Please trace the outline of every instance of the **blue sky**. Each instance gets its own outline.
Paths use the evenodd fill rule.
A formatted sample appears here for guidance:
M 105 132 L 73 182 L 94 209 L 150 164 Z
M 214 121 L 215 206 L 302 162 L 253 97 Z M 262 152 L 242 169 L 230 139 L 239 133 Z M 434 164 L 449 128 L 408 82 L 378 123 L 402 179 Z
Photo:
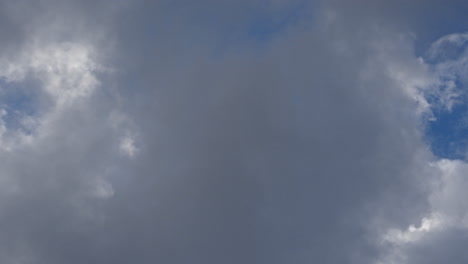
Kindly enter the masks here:
M 312 8 L 316 8 L 312 4 L 305 1 L 296 2 L 292 5 L 286 5 L 286 7 L 268 12 L 261 10 L 254 11 L 251 20 L 246 27 L 246 37 L 249 38 L 260 41 L 269 41 L 277 35 L 290 28 L 304 19 L 311 19 L 309 16 L 313 15 L 308 11 Z
M 468 130 L 466 126 L 468 110 L 466 106 L 466 102 L 462 101 L 459 105 L 456 106 L 450 111 L 442 109 L 436 109 L 433 111 L 435 120 L 428 122 L 426 131 L 428 140 L 430 143 L 433 153 L 439 157 L 451 159 L 466 159 L 466 155 L 468 139 Z
M 34 82 L 28 81 L 17 82 L 4 80 L 0 80 L 0 85 L 2 92 L 0 98 L 0 103 L 1 109 L 5 110 L 6 115 L 3 116 L 3 121 L 7 129 L 12 130 L 22 130 L 29 133 L 28 129 L 21 123 L 24 118 L 33 117 L 37 114 L 37 109 L 39 105 L 39 98 L 37 98 L 38 93 L 30 89 L 35 85 Z
M 433 116 L 433 120 L 428 121 L 426 131 L 428 140 L 435 155 L 442 158 L 457 159 L 466 159 L 468 132 L 467 122 L 468 112 L 467 106 L 466 81 L 465 73 L 466 67 L 464 62 L 467 52 L 466 40 L 463 34 L 459 35 L 452 35 L 452 41 L 449 36 L 446 40 L 443 39 L 436 42 L 428 50 L 424 58 L 429 64 L 440 83 L 436 85 L 435 92 L 430 90 L 426 97 L 429 103 L 432 105 L 431 109 Z

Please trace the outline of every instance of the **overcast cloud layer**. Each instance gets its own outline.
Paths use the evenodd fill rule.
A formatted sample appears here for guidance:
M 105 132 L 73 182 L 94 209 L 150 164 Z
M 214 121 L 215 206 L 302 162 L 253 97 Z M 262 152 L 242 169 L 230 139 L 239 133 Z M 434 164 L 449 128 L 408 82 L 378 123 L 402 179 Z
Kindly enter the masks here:
M 394 1 L 211 0 L 199 1 L 116 1 L 0 0 L 0 264 L 195 263 L 299 264 L 314 263 L 389 264 L 468 263 L 468 193 L 468 168 L 464 132 L 468 126 L 467 94 L 468 26 L 465 16 L 468 5 L 456 0 Z M 442 139 L 452 131 L 438 121 L 454 113 L 459 138 Z

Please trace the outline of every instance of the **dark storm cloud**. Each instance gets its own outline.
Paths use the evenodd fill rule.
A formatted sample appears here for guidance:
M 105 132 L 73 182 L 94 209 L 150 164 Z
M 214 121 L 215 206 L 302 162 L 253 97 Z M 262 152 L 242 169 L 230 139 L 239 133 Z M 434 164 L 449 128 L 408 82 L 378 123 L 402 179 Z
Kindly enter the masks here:
M 433 158 L 423 140 L 416 103 L 411 95 L 414 87 L 426 82 L 425 68 L 415 57 L 409 28 L 393 13 L 377 20 L 382 1 L 358 10 L 349 9 L 345 2 L 318 3 L 275 1 L 205 1 L 203 5 L 190 2 L 152 1 L 121 2 L 115 9 L 107 2 L 67 1 L 43 1 L 38 4 L 46 15 L 34 12 L 26 3 L 4 2 L 21 19 L 12 19 L 9 14 L 0 18 L 12 22 L 0 30 L 17 34 L 27 48 L 18 48 L 20 54 L 51 46 L 47 51 L 71 64 L 81 60 L 83 67 L 66 66 L 71 72 L 42 70 L 53 64 L 40 56 L 35 60 L 19 59 L 13 60 L 46 87 L 53 86 L 62 74 L 77 82 L 62 81 L 68 90 L 43 90 L 58 106 L 37 110 L 45 120 L 30 144 L 22 145 L 1 153 L 5 199 L 0 202 L 0 257 L 7 263 L 222 263 L 375 263 L 387 250 L 380 245 L 383 228 L 390 227 L 403 229 L 420 220 L 429 207 L 426 196 L 433 173 L 426 163 Z M 277 31 L 269 42 L 258 42 L 247 34 L 255 16 L 284 16 L 279 10 L 293 10 L 293 4 L 307 9 L 302 16 Z M 80 89 L 94 88 L 90 95 L 80 95 Z M 122 138 L 130 140 L 127 147 L 120 148 Z M 38 39 L 40 44 L 30 48 L 27 44 Z M 78 44 L 65 47 L 55 44 L 65 42 Z M 84 56 L 103 67 L 94 67 Z M 380 21 L 379 27 L 371 24 L 374 20 Z M 65 93 L 77 86 L 76 93 Z M 65 95 L 72 98 L 61 104 Z

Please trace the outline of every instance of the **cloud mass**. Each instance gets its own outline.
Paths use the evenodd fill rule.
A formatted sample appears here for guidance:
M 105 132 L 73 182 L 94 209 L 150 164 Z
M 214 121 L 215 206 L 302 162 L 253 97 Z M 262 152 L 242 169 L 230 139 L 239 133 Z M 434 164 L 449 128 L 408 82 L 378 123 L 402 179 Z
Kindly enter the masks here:
M 9 264 L 118 263 L 325 263 L 375 264 L 466 263 L 468 256 L 464 247 L 468 225 L 468 207 L 465 190 L 468 186 L 467 135 L 466 82 L 467 37 L 461 1 L 363 1 L 283 1 L 273 0 L 239 1 L 113 1 L 0 0 L 0 131 L 0 262 Z

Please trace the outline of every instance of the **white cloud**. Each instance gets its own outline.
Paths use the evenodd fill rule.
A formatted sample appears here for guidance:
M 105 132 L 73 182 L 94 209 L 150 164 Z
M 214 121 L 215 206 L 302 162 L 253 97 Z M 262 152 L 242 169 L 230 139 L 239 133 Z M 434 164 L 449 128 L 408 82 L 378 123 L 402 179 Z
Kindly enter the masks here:
M 120 146 L 120 151 L 124 154 L 132 158 L 137 154 L 138 150 L 138 149 L 135 144 L 133 137 L 129 136 L 125 136 L 125 137 L 121 139 Z
M 90 45 L 79 43 L 64 42 L 62 43 L 42 43 L 30 46 L 26 48 L 19 54 L 13 58 L 8 57 L 0 61 L 0 76 L 4 78 L 9 82 L 20 82 L 27 78 L 37 78 L 41 81 L 42 87 L 35 87 L 38 89 L 42 89 L 51 96 L 58 107 L 69 104 L 79 98 L 88 96 L 95 90 L 99 83 L 95 76 L 95 72 L 103 69 L 93 59 L 93 50 Z
M 6 83 L 1 89 L 15 89 L 23 91 L 19 96 L 35 96 L 30 98 L 32 111 L 27 111 L 1 95 L 0 116 L 0 185 L 2 199 L 0 209 L 4 215 L 8 214 L 8 203 L 30 199 L 39 202 L 57 194 L 59 198 L 55 207 L 64 205 L 78 223 L 92 224 L 103 215 L 97 209 L 96 201 L 111 199 L 115 193 L 110 172 L 119 164 L 113 161 L 120 158 L 120 153 L 115 146 L 121 146 L 126 156 L 133 157 L 138 151 L 133 138 L 129 136 L 120 141 L 121 135 L 126 135 L 129 130 L 124 122 L 117 126 L 113 125 L 112 112 L 123 113 L 118 104 L 113 104 L 112 98 L 98 92 L 103 85 L 97 75 L 107 71 L 96 57 L 96 45 L 85 39 L 78 41 L 58 41 L 36 36 L 37 32 L 32 32 L 28 44 L 20 47 L 10 54 L 0 54 L 0 79 Z M 15 126 L 10 125 L 10 119 L 15 119 Z
M 412 263 L 410 257 L 414 254 L 411 249 L 418 245 L 424 245 L 429 243 L 439 235 L 454 230 L 460 230 L 468 232 L 468 195 L 466 191 L 468 188 L 468 163 L 464 161 L 441 159 L 427 165 L 439 176 L 433 184 L 428 197 L 429 207 L 429 211 L 426 216 L 421 219 L 419 225 L 411 225 L 407 228 L 403 230 L 392 228 L 389 229 L 382 234 L 382 242 L 383 247 L 388 249 L 387 254 L 383 256 L 379 263 L 386 264 L 400 263 L 401 264 Z
M 428 217 L 421 218 L 421 223 L 419 226 L 411 225 L 405 230 L 391 229 L 385 234 L 383 238 L 384 242 L 388 242 L 399 245 L 403 245 L 407 243 L 416 242 L 420 239 L 422 239 L 425 233 L 432 232 L 438 228 L 444 225 L 444 219 L 439 215 L 435 214 Z

